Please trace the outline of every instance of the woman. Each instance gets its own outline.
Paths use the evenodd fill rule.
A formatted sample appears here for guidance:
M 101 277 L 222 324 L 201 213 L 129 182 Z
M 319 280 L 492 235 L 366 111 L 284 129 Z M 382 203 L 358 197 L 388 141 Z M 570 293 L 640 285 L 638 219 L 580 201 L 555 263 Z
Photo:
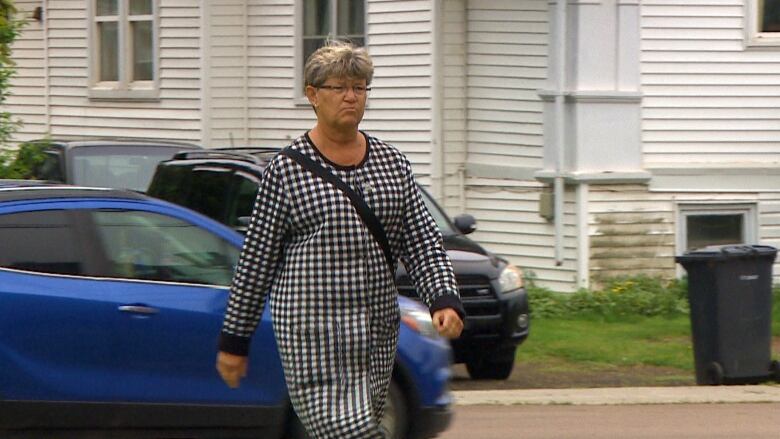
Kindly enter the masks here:
M 269 292 L 273 324 L 292 404 L 311 437 L 319 439 L 383 438 L 379 423 L 383 414 L 398 338 L 399 314 L 394 277 L 382 249 L 344 193 L 307 170 L 286 155 L 280 154 L 266 166 L 242 254 L 234 278 L 220 342 L 217 367 L 226 383 L 235 388 L 246 372 L 249 341 L 261 316 Z M 334 40 L 312 54 L 305 67 L 305 91 L 318 119 L 315 126 L 289 146 L 333 173 L 363 197 L 384 228 L 392 257 L 402 259 L 423 301 L 430 307 L 438 333 L 454 339 L 461 333 L 463 312 L 451 264 L 443 247 L 440 233 L 423 203 L 408 160 L 397 149 L 359 130 L 374 69 L 366 50 Z

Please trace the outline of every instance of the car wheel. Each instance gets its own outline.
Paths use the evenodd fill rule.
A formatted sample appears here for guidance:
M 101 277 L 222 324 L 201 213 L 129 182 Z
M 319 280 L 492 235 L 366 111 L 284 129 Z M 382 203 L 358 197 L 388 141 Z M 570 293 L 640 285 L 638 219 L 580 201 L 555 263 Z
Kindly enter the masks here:
M 381 424 L 381 428 L 385 430 L 387 434 L 387 439 L 406 439 L 406 435 L 409 427 L 409 421 L 408 406 L 403 393 L 398 385 L 393 380 L 389 388 L 385 411 Z M 291 407 L 284 439 L 310 439 L 301 422 L 295 413 Z
M 515 349 L 513 346 L 510 350 L 506 350 L 506 352 L 491 352 L 481 356 L 476 356 L 466 361 L 466 368 L 471 378 L 477 380 L 484 380 L 488 379 L 499 380 L 505 380 L 509 378 L 513 369 L 515 361 Z
M 380 426 L 387 432 L 387 439 L 406 439 L 409 426 L 409 419 L 408 406 L 403 393 L 397 383 L 392 381 L 389 388 L 388 396 L 385 408 L 385 412 Z

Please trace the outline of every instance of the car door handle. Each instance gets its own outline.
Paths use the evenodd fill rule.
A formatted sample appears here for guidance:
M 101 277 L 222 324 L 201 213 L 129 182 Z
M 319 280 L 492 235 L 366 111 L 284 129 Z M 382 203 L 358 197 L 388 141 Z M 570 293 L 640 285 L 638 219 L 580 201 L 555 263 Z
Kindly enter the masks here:
M 136 314 L 140 314 L 151 315 L 159 313 L 159 309 L 151 307 L 140 305 L 126 305 L 122 306 L 118 306 L 118 311 Z

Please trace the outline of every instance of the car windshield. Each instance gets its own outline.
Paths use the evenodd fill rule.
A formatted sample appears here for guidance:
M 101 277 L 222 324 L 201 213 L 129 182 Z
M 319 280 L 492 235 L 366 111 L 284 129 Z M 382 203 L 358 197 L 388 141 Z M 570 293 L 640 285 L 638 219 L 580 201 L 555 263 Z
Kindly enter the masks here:
M 425 190 L 421 189 L 422 197 L 425 204 L 432 216 L 435 222 L 443 235 L 451 235 L 456 233 L 447 216 L 439 207 Z
M 142 192 L 146 190 L 159 162 L 171 158 L 178 150 L 187 148 L 124 145 L 122 146 L 76 147 L 73 151 L 73 183 L 77 185 L 88 186 L 124 188 Z

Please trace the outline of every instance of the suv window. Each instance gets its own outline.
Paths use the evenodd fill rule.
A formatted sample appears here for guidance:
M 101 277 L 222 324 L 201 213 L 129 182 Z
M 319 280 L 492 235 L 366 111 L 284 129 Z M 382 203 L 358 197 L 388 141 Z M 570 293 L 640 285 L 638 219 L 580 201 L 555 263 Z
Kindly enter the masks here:
M 237 181 L 235 195 L 228 210 L 228 216 L 226 224 L 235 229 L 245 232 L 247 224 L 241 222 L 240 219 L 250 217 L 252 213 L 257 195 L 259 184 L 257 179 L 238 174 L 234 177 Z
M 188 194 L 185 202 L 180 203 L 211 218 L 221 222 L 225 223 L 227 200 L 231 193 L 232 177 L 232 173 L 229 169 L 207 168 L 202 168 L 196 167 L 193 171 L 193 175 L 186 190 Z
M 62 171 L 62 155 L 60 151 L 53 151 L 49 150 L 44 152 L 45 157 L 43 161 L 34 172 L 36 179 L 59 182 L 66 181 Z
M 179 219 L 150 212 L 118 210 L 100 210 L 93 213 L 94 218 L 106 257 L 110 260 L 113 269 L 111 275 L 119 277 L 149 280 L 170 281 L 229 286 L 240 251 L 217 236 Z
M 456 233 L 445 213 L 444 213 L 425 190 L 421 188 L 420 192 L 421 192 L 424 203 L 428 209 L 438 227 L 443 235 L 451 235 Z
M 65 211 L 61 210 L 39 211 L 0 215 L 0 266 L 5 267 L 47 273 L 78 275 L 86 274 L 86 257 L 75 230 L 72 226 Z

